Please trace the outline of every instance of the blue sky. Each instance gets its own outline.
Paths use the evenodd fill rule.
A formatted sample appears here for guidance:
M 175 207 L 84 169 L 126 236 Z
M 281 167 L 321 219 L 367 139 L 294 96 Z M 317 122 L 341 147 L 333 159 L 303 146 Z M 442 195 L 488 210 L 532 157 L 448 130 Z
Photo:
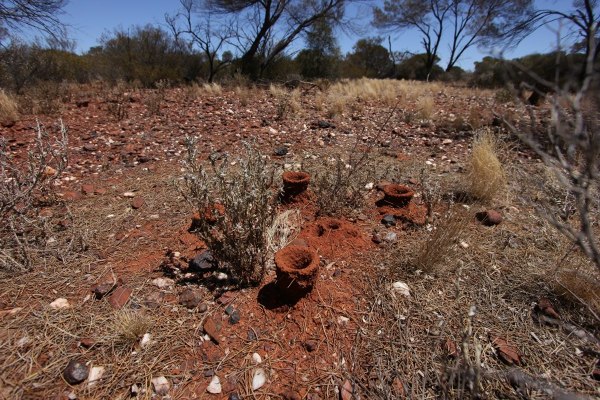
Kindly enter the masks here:
M 164 13 L 175 14 L 179 6 L 179 0 L 69 0 L 63 20 L 71 26 L 71 37 L 77 41 L 77 52 L 85 52 L 91 47 L 97 45 L 100 37 L 104 32 L 109 32 L 117 28 L 127 28 L 134 25 L 157 24 L 164 24 Z M 504 54 L 507 57 L 512 58 L 536 52 L 541 53 L 551 51 L 556 45 L 556 33 L 546 28 L 541 28 L 525 40 L 515 49 Z M 406 31 L 399 34 L 392 34 L 392 50 L 397 51 L 421 52 L 420 37 L 414 32 Z M 375 30 L 367 25 L 371 18 L 370 11 L 371 4 L 380 4 L 383 0 L 372 0 L 352 7 L 347 13 L 366 26 L 364 36 L 372 36 L 380 34 Z M 472 69 L 474 62 L 500 49 L 482 49 L 472 48 L 463 55 L 459 65 L 466 69 Z M 571 7 L 571 0 L 536 0 L 536 7 L 566 10 Z M 337 38 L 344 54 L 351 50 L 353 45 L 361 36 L 340 32 Z M 447 46 L 442 46 L 439 53 L 443 63 L 446 59 Z

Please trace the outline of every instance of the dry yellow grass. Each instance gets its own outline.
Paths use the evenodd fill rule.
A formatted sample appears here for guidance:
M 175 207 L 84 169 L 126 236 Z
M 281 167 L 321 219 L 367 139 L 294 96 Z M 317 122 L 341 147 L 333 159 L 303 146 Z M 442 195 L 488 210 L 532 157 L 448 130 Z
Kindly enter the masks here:
M 17 103 L 14 98 L 0 89 L 0 124 L 11 124 L 15 122 L 19 119 L 18 107 Z
M 600 317 L 600 278 L 594 268 L 590 263 L 585 263 L 588 265 L 583 265 L 576 269 L 564 269 L 559 272 L 556 278 L 557 286 L 556 293 L 568 300 L 586 305 L 591 311 Z
M 277 119 L 282 119 L 286 117 L 294 115 L 301 111 L 302 108 L 300 96 L 300 91 L 296 89 L 289 91 L 284 87 L 276 85 L 270 85 L 269 91 L 274 98 L 277 114 Z
M 429 95 L 424 95 L 418 99 L 416 106 L 417 110 L 417 114 L 419 118 L 427 120 L 427 119 L 431 119 L 435 111 L 435 103 L 433 98 Z
M 426 272 L 431 272 L 445 269 L 442 264 L 448 256 L 452 254 L 453 250 L 466 231 L 469 221 L 469 214 L 463 208 L 458 208 L 449 211 L 439 222 L 434 228 L 429 238 L 422 243 L 413 264 L 416 269 Z
M 500 192 L 505 189 L 507 183 L 504 169 L 497 155 L 498 147 L 497 140 L 488 128 L 477 133 L 474 139 L 470 161 L 468 178 L 469 194 L 475 199 L 485 202 L 489 202 Z
M 152 325 L 152 322 L 149 317 L 141 313 L 128 310 L 118 312 L 114 320 L 113 327 L 115 338 L 115 343 L 126 346 L 131 346 L 137 343 L 148 331 Z

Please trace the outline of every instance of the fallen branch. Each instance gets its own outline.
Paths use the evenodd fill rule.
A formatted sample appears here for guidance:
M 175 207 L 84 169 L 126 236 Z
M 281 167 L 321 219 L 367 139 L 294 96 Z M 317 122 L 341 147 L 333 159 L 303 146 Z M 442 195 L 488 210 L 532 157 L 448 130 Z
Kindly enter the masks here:
M 591 399 L 591 397 L 566 391 L 543 378 L 532 376 L 517 368 L 513 368 L 506 371 L 484 372 L 484 378 L 489 379 L 505 379 L 517 390 L 521 392 L 525 392 L 528 390 L 535 390 L 548 396 L 549 398 L 557 400 L 584 400 Z

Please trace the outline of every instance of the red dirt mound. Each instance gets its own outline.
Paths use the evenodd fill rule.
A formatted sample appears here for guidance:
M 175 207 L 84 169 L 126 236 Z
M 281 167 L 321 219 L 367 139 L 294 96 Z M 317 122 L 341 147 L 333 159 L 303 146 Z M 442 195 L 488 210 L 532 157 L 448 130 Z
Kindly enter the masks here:
M 305 227 L 300 234 L 299 238 L 305 240 L 309 246 L 317 250 L 319 254 L 331 258 L 344 258 L 356 251 L 368 248 L 372 244 L 364 236 L 362 232 L 352 224 L 342 219 L 330 218 L 319 218 Z

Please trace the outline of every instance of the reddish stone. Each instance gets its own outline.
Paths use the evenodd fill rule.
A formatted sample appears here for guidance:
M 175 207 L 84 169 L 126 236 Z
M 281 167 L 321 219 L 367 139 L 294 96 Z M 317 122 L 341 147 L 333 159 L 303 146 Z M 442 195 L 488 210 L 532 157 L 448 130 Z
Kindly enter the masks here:
M 94 193 L 95 191 L 95 189 L 93 185 L 89 184 L 85 184 L 81 186 L 81 190 L 83 194 L 88 195 L 90 195 Z
M 354 398 L 353 394 L 353 390 L 352 383 L 348 380 L 346 380 L 343 385 L 340 389 L 340 396 L 341 400 L 351 400 Z
M 483 211 L 476 213 L 476 217 L 483 225 L 488 226 L 493 226 L 497 225 L 501 223 L 503 219 L 501 214 L 494 210 L 486 210 L 488 211 Z
M 504 339 L 500 337 L 495 337 L 492 342 L 493 345 L 500 359 L 505 363 L 509 365 L 515 365 L 519 366 L 523 365 L 522 360 L 517 348 L 511 345 Z
M 128 301 L 132 293 L 132 289 L 125 287 L 121 286 L 114 290 L 108 299 L 108 301 L 114 309 L 121 309 Z
M 99 195 L 103 195 L 104 194 L 107 192 L 107 189 L 103 188 L 96 188 L 95 193 Z
M 221 304 L 222 305 L 226 305 L 230 303 L 234 300 L 235 296 L 235 294 L 234 293 L 230 291 L 231 292 L 225 292 L 217 299 L 217 303 Z
M 131 205 L 133 209 L 137 209 L 141 208 L 144 204 L 145 202 L 143 198 L 137 196 L 133 198 L 131 202 Z
M 559 319 L 560 319 L 560 315 L 557 313 L 549 299 L 545 298 L 541 298 L 538 302 L 536 309 L 537 311 L 542 313 L 552 318 Z
M 81 199 L 81 193 L 72 191 L 66 191 L 68 192 L 64 192 L 62 196 L 63 200 L 68 201 L 75 201 Z
M 79 342 L 79 346 L 84 348 L 88 349 L 92 347 L 96 344 L 96 341 L 94 339 L 87 337 L 83 337 L 85 338 L 80 338 Z
M 95 295 L 96 299 L 100 299 L 109 293 L 117 286 L 119 282 L 115 275 L 105 275 L 93 286 L 92 286 L 91 290 Z
M 220 324 L 216 322 L 213 318 L 209 317 L 208 317 L 205 321 L 203 325 L 203 329 L 206 334 L 217 344 L 219 344 L 218 332 L 219 332 L 221 328 Z
M 453 340 L 449 339 L 447 339 L 445 343 L 445 349 L 446 353 L 449 358 L 456 358 L 458 355 L 458 348 L 456 344 Z
M 406 393 L 405 392 L 404 386 L 400 380 L 400 379 L 396 377 L 393 381 L 392 383 L 392 387 L 395 395 L 396 395 L 396 397 L 401 399 L 405 397 Z

